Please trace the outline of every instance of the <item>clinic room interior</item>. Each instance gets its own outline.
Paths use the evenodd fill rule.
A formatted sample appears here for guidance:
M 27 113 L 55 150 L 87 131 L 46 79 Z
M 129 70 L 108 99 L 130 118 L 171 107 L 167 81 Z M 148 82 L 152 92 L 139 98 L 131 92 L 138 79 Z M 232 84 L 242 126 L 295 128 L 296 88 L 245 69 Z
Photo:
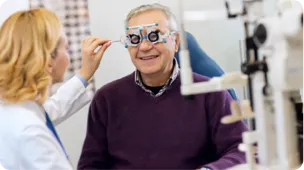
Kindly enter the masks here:
M 9 24 L 8 18 L 20 11 L 27 11 L 37 9 L 46 9 L 57 16 L 62 26 L 62 32 L 59 36 L 65 38 L 68 61 L 65 66 L 60 60 L 52 69 L 60 72 L 60 66 L 65 67 L 61 80 L 54 81 L 49 85 L 46 98 L 47 104 L 37 103 L 43 117 L 41 125 L 54 144 L 54 152 L 46 149 L 41 157 L 35 153 L 40 154 L 38 140 L 35 147 L 31 148 L 23 142 L 22 147 L 33 151 L 28 158 L 15 157 L 13 152 L 7 148 L 13 147 L 14 140 L 9 146 L 0 146 L 0 167 L 24 170 L 39 169 L 147 169 L 258 170 L 295 170 L 301 167 L 303 160 L 303 116 L 302 99 L 303 77 L 303 12 L 300 1 L 291 0 L 194 0 L 63 0 L 0 0 L 0 36 L 4 35 Z M 0 119 L 18 120 L 5 115 L 13 109 L 24 107 L 15 102 L 15 107 L 5 103 L 8 94 L 2 95 L 1 87 L 6 90 L 4 74 L 0 73 Z M 0 131 L 0 145 L 6 145 L 5 140 L 12 140 L 5 131 Z M 5 58 L 7 54 L 0 51 L 0 67 L 5 66 Z M 53 154 L 63 156 L 57 159 L 50 158 Z M 9 123 L 5 124 L 0 129 L 8 128 Z M 15 43 L 13 38 L 6 43 Z M 0 46 L 5 40 L 0 38 Z M 151 72 L 159 67 L 160 71 Z M 52 117 L 52 111 L 58 115 Z M 1 72 L 8 70 L 0 68 Z

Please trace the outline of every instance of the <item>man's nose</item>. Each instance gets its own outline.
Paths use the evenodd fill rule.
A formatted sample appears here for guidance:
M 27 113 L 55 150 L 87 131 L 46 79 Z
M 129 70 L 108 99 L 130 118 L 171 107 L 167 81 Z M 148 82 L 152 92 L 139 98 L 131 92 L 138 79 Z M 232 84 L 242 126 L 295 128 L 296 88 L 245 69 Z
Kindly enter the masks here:
M 143 39 L 141 43 L 139 45 L 139 50 L 144 51 L 150 50 L 153 46 L 151 42 L 146 39 Z

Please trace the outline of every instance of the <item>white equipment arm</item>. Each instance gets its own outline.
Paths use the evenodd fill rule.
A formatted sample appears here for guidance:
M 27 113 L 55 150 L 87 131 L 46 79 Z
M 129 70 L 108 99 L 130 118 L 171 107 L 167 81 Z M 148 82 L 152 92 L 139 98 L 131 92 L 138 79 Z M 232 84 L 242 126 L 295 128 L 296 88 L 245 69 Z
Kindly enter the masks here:
M 232 123 L 247 118 L 251 119 L 255 117 L 256 127 L 247 132 L 243 133 L 243 142 L 238 148 L 246 153 L 247 163 L 233 167 L 229 170 L 296 170 L 301 166 L 299 154 L 304 151 L 299 151 L 298 144 L 297 126 L 295 108 L 295 99 L 294 92 L 299 92 L 303 87 L 303 9 L 299 8 L 282 8 L 282 4 L 288 2 L 283 0 L 279 2 L 267 0 L 243 0 L 240 5 L 230 4 L 238 1 L 234 0 L 227 0 L 226 5 L 228 18 L 242 17 L 244 21 L 246 44 L 246 53 L 247 61 L 242 66 L 242 73 L 228 73 L 221 77 L 215 77 L 206 82 L 193 82 L 192 74 L 190 64 L 190 56 L 185 41 L 184 35 L 181 36 L 181 43 L 183 47 L 180 54 L 181 62 L 181 91 L 182 95 L 187 96 L 202 93 L 206 93 L 224 90 L 246 85 L 249 87 L 249 101 L 241 102 L 241 105 L 235 102 L 231 103 L 232 115 L 222 119 L 222 124 Z M 183 17 L 184 12 L 182 8 L 183 4 L 180 3 L 181 7 L 180 10 L 181 32 L 184 32 L 183 20 L 199 21 L 208 19 L 206 12 L 192 11 L 186 11 Z M 259 164 L 256 163 L 254 157 L 255 149 L 252 145 L 257 142 Z M 223 12 L 210 17 L 214 19 L 223 19 Z M 289 4 L 293 4 L 296 0 L 288 0 Z M 272 14 L 265 15 L 265 11 L 270 12 L 271 10 Z M 296 7 L 302 5 L 298 3 Z
M 239 86 L 246 86 L 247 84 L 247 75 L 243 74 L 239 72 L 234 72 L 236 73 L 228 73 L 220 77 L 215 77 L 206 82 L 201 82 L 183 85 L 181 88 L 181 91 L 182 95 L 192 95 L 196 94 L 212 92 L 225 90 L 235 88 Z

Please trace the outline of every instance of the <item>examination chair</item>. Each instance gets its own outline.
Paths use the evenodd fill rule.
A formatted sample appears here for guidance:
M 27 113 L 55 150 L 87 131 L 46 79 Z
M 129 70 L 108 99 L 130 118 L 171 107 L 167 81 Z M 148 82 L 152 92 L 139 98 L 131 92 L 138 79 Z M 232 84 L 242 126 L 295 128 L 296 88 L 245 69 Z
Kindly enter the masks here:
M 213 77 L 218 77 L 223 76 L 224 72 L 218 64 L 205 53 L 199 45 L 199 44 L 192 34 L 188 32 L 185 33 L 188 46 L 188 48 L 190 55 L 191 64 L 193 72 L 212 78 Z M 228 91 L 234 100 L 238 100 L 235 92 L 233 89 L 229 89 Z M 175 59 L 176 57 L 178 63 L 180 64 L 179 50 L 176 54 L 175 52 Z

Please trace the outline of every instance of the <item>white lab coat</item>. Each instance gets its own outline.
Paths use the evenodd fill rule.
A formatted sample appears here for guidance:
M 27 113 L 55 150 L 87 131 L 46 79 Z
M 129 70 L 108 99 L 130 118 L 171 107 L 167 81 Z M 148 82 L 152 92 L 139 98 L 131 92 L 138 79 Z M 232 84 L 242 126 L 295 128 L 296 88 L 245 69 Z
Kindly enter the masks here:
M 68 162 L 60 145 L 46 125 L 45 110 L 49 113 L 51 119 L 53 120 L 54 124 L 58 124 L 68 118 L 90 102 L 91 98 L 87 94 L 84 86 L 80 80 L 76 77 L 73 77 L 59 88 L 57 92 L 44 103 L 43 108 L 36 103 L 31 101 L 29 101 L 17 104 L 8 104 L 0 101 L 0 163 L 6 170 L 69 170 L 73 169 L 69 162 Z

